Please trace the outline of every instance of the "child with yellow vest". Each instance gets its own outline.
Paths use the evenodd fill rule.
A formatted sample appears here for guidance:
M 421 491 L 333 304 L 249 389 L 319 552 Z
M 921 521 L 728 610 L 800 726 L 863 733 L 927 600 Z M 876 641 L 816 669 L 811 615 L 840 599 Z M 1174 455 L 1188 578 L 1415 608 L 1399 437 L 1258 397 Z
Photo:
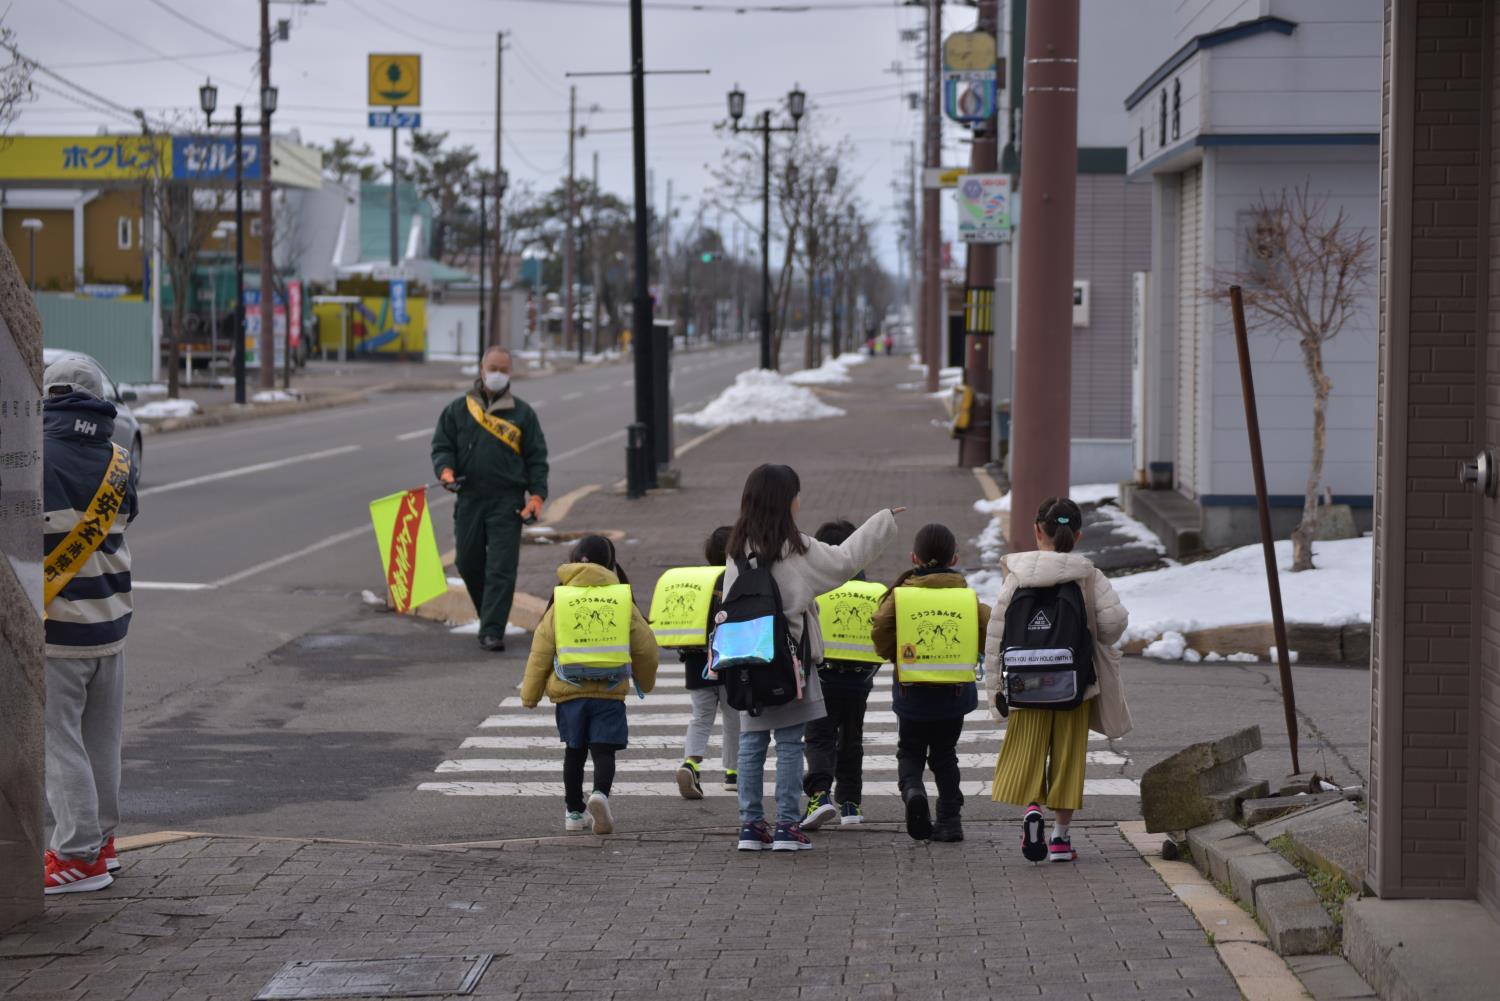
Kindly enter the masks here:
M 609 797 L 615 772 L 615 753 L 628 745 L 625 701 L 633 689 L 643 694 L 654 690 L 659 650 L 648 623 L 633 603 L 627 576 L 617 562 L 613 544 L 605 537 L 590 534 L 577 541 L 569 555 L 569 561 L 557 570 L 559 585 L 533 636 L 520 694 L 523 706 L 534 709 L 544 693 L 554 705 L 559 737 L 565 747 L 563 774 L 566 805 L 565 831 L 581 831 L 590 826 L 597 835 L 614 831 Z M 593 790 L 586 803 L 583 794 L 583 767 L 591 755 L 594 763 Z
M 977 666 L 991 611 L 969 588 L 963 576 L 952 569 L 957 563 L 957 540 L 947 527 L 933 522 L 917 532 L 911 557 L 914 567 L 901 575 L 881 602 L 873 620 L 872 635 L 876 651 L 895 666 L 893 709 L 898 718 L 898 785 L 904 803 L 908 834 L 915 840 L 962 841 L 961 810 L 964 800 L 956 748 L 966 715 L 977 708 Z M 933 825 L 923 777 L 924 766 L 930 766 L 938 787 L 937 822 Z

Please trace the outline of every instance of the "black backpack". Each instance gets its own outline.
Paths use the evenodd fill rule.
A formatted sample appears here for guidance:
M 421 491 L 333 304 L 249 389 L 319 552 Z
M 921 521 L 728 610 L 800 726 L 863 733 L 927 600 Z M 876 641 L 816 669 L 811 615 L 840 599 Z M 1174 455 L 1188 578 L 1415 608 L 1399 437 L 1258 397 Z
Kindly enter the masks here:
M 785 704 L 801 697 L 804 683 L 803 666 L 808 662 L 805 622 L 802 649 L 792 642 L 778 587 L 769 568 L 757 560 L 736 559 L 737 577 L 715 612 L 708 668 L 722 680 L 728 706 L 757 717 L 764 708 Z
M 1097 681 L 1093 658 L 1093 640 L 1089 631 L 1085 599 L 1078 583 L 1071 581 L 1048 587 L 1023 587 L 1016 590 L 1005 614 L 1002 648 L 1001 683 L 995 702 L 1003 716 L 1011 708 L 1069 710 L 1082 704 L 1086 690 Z

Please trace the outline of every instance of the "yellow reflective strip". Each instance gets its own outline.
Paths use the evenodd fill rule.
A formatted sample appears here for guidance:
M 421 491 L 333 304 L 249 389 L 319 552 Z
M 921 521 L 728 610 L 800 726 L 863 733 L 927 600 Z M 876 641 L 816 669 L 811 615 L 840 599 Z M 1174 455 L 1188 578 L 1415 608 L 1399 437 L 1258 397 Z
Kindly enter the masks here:
M 44 607 L 55 599 L 109 535 L 125 499 L 130 476 L 129 453 L 119 445 L 112 443 L 113 453 L 100 484 L 83 515 L 68 533 L 46 557 L 44 564 Z
M 476 399 L 472 396 L 465 396 L 466 402 L 469 413 L 477 423 L 493 436 L 509 447 L 519 455 L 521 451 L 522 432 L 515 424 L 485 412 Z

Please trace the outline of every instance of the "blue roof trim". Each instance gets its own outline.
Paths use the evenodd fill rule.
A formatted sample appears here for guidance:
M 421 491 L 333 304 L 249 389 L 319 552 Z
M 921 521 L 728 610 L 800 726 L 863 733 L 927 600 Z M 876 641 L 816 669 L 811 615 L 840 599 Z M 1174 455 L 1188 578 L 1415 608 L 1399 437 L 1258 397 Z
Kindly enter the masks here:
M 1152 90 L 1198 51 L 1215 47 L 1266 32 L 1272 32 L 1291 35 L 1297 24 L 1283 18 L 1268 15 L 1196 36 L 1170 57 L 1127 97 L 1124 103 L 1126 110 L 1130 110 Z
M 1209 134 L 1196 137 L 1196 144 L 1203 147 L 1218 146 L 1378 146 L 1380 141 L 1379 132 L 1366 133 L 1305 133 Z

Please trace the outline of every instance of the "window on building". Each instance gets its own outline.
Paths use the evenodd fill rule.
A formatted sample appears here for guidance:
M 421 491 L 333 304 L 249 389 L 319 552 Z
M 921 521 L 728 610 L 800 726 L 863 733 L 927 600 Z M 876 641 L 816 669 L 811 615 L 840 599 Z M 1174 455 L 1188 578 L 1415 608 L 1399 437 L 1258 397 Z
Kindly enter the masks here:
M 257 216 L 250 220 L 249 232 L 251 237 L 255 238 L 259 238 L 261 234 L 261 221 Z
M 1176 141 L 1180 136 L 1180 127 L 1181 95 L 1180 78 L 1173 82 L 1171 121 L 1171 138 Z
M 1159 108 L 1159 146 L 1164 146 L 1167 140 L 1168 108 L 1168 101 L 1165 89 L 1163 89 L 1160 95 Z
M 133 222 L 131 218 L 126 216 L 120 216 L 117 221 L 117 248 L 121 250 L 131 250 L 133 243 Z

